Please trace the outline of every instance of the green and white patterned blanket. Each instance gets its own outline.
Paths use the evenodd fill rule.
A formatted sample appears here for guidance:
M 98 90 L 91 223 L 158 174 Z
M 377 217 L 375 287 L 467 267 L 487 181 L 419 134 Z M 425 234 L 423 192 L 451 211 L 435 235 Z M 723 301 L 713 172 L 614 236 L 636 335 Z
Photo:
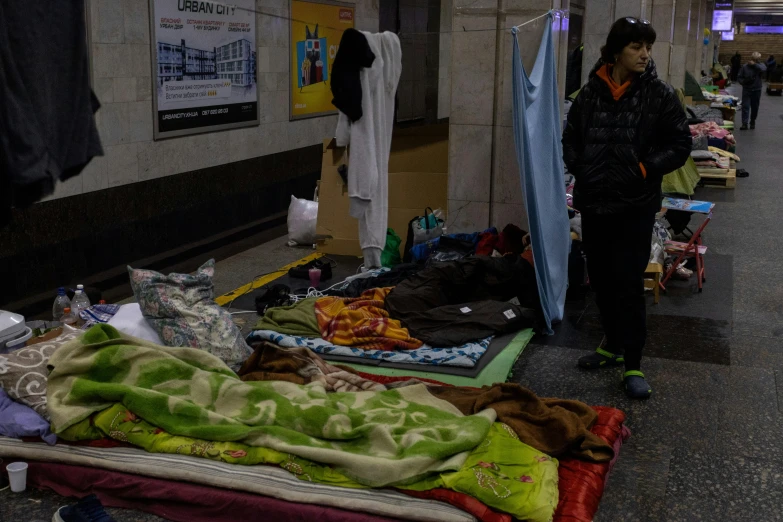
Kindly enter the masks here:
M 495 416 L 493 409 L 465 417 L 454 407 L 428 393 L 425 386 L 419 385 L 381 392 L 327 393 L 319 384 L 302 386 L 284 382 L 242 382 L 221 360 L 200 349 L 164 347 L 125 336 L 109 325 L 101 324 L 90 329 L 84 336 L 65 345 L 54 353 L 49 362 L 53 369 L 49 377 L 47 394 L 53 432 L 57 433 L 97 412 L 119 403 L 146 421 L 173 434 L 214 441 L 238 441 L 253 446 L 266 447 L 330 465 L 360 483 L 373 487 L 405 484 L 434 472 L 459 469 L 465 461 L 469 451 L 485 440 Z

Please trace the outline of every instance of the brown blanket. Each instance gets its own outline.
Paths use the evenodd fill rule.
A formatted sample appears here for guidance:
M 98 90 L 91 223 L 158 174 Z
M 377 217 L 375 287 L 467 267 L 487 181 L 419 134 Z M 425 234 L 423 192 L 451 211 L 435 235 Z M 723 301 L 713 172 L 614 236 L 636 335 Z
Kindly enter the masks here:
M 590 461 L 601 462 L 610 461 L 614 455 L 612 447 L 589 430 L 597 420 L 597 413 L 586 404 L 576 401 L 557 399 L 541 399 L 531 391 L 517 384 L 505 383 L 476 389 L 457 387 L 430 387 L 429 390 L 433 395 L 454 405 L 465 415 L 475 414 L 487 408 L 493 408 L 497 413 L 497 420 L 510 426 L 519 436 L 521 441 L 549 455 L 557 457 L 567 455 Z
M 307 384 L 313 382 L 321 382 L 326 390 L 332 392 L 347 392 L 371 390 L 376 391 L 387 390 L 385 386 L 359 376 L 353 373 L 329 364 L 305 347 L 289 348 L 283 348 L 268 342 L 261 342 L 253 346 L 255 350 L 238 371 L 238 374 L 243 381 L 261 381 L 278 380 L 290 382 L 297 384 Z

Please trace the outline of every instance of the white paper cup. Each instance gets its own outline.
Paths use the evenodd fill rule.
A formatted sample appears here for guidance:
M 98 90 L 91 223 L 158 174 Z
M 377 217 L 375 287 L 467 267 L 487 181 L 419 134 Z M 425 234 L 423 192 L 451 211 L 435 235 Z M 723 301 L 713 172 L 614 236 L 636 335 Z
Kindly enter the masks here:
M 16 462 L 8 465 L 6 468 L 8 472 L 10 484 L 10 488 L 12 492 L 23 492 L 26 488 L 26 479 L 28 464 L 23 462 Z

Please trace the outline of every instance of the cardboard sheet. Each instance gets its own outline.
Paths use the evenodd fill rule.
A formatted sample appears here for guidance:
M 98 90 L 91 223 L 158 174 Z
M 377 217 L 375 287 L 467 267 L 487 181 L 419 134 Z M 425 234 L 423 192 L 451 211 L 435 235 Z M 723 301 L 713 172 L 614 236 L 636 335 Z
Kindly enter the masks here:
M 394 135 L 389 164 L 389 226 L 402 238 L 401 253 L 404 246 L 408 224 L 412 218 L 422 215 L 426 207 L 447 209 L 448 169 L 448 136 L 444 134 L 443 125 L 402 130 Z M 334 139 L 324 140 L 321 178 L 319 185 L 319 205 L 317 230 L 318 240 L 318 251 L 329 254 L 358 256 L 362 254 L 358 238 L 358 221 L 349 215 L 349 199 L 346 186 L 338 172 L 338 168 L 349 163 L 346 149 L 338 147 Z

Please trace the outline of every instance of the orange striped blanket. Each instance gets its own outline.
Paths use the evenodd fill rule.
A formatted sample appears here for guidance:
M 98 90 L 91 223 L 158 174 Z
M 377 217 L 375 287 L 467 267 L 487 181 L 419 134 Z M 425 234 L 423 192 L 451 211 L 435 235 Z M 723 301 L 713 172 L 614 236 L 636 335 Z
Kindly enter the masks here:
M 412 338 L 406 328 L 402 327 L 400 321 L 390 318 L 384 307 L 385 298 L 392 288 L 380 288 L 365 291 L 359 298 L 326 297 L 316 300 L 315 311 L 321 335 L 324 339 L 336 345 L 349 346 L 370 350 L 408 350 L 420 348 L 423 344 L 420 340 Z

